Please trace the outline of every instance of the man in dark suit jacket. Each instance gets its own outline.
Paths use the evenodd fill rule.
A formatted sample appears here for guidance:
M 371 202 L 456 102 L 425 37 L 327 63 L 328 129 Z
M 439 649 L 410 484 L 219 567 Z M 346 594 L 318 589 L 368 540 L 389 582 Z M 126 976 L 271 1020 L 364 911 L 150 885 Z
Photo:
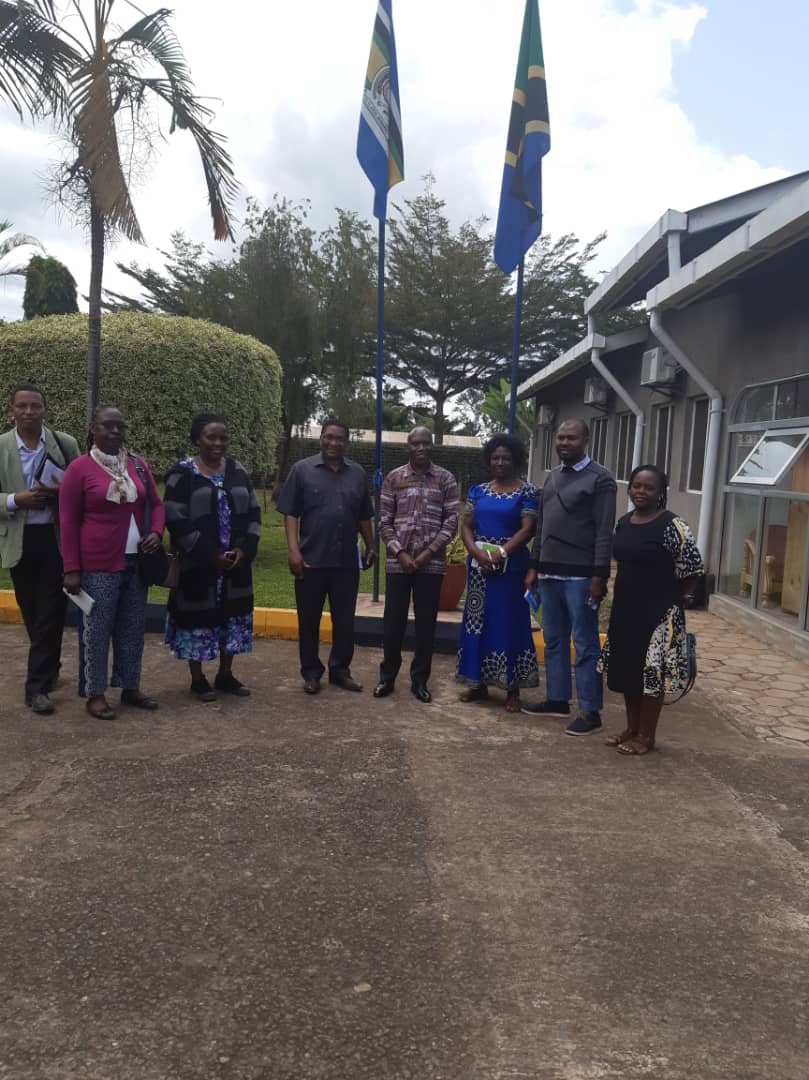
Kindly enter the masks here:
M 30 644 L 24 701 L 38 714 L 53 713 L 53 705 L 48 696 L 58 676 L 66 600 L 62 587 L 63 568 L 58 543 L 56 506 L 58 489 L 56 485 L 44 486 L 37 478 L 46 459 L 62 470 L 80 453 L 74 438 L 64 433 L 51 431 L 44 426 L 46 403 L 43 391 L 30 384 L 23 384 L 12 390 L 10 402 L 14 428 L 0 436 L 0 565 L 10 569 L 17 601 L 22 613 Z

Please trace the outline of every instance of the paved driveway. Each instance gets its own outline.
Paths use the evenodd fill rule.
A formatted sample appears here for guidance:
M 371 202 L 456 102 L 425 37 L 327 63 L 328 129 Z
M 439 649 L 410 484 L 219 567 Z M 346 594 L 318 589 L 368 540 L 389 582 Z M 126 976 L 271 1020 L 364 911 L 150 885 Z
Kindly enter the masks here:
M 644 760 L 622 759 L 598 738 L 566 739 L 560 721 L 508 716 L 496 706 L 459 706 L 447 659 L 437 661 L 435 705 L 421 706 L 403 689 L 381 703 L 370 696 L 378 653 L 363 650 L 354 671 L 367 685 L 362 696 L 329 689 L 313 700 L 300 693 L 294 644 L 263 641 L 237 671 L 256 689 L 251 701 L 199 706 L 185 692 L 185 672 L 149 638 L 145 686 L 164 702 L 157 715 L 123 711 L 114 723 L 88 720 L 65 685 L 57 692 L 58 716 L 41 721 L 14 703 L 25 649 L 20 627 L 0 627 L 4 675 L 0 787 L 0 1076 L 21 1080 L 440 1080 L 591 1080 L 616 1077 L 673 1080 L 805 1080 L 809 1073 L 808 757 L 805 748 L 766 744 L 728 725 L 693 696 L 664 718 L 658 753 Z M 64 669 L 75 670 L 71 641 Z

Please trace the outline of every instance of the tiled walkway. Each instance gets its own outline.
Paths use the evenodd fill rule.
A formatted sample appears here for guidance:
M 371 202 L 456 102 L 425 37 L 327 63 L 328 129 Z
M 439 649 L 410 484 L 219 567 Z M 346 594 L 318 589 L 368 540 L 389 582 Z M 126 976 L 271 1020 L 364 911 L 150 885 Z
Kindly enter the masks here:
M 713 613 L 694 612 L 687 615 L 689 629 L 696 633 L 699 675 L 694 692 L 708 702 L 745 734 L 771 742 L 803 743 L 809 752 L 809 665 L 780 655 L 769 646 L 743 633 Z

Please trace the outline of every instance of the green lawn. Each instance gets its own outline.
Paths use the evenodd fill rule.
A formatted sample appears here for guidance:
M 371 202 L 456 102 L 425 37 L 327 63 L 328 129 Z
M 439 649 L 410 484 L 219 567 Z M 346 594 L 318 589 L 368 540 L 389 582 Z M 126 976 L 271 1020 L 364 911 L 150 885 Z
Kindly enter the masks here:
M 287 567 L 286 546 L 282 516 L 272 506 L 268 498 L 262 500 L 262 532 L 257 559 L 254 565 L 254 585 L 255 603 L 256 607 L 294 608 L 294 580 Z M 361 573 L 360 592 L 372 594 L 372 570 Z M 611 603 L 610 597 L 601 606 L 599 620 L 602 631 L 606 631 Z M 166 590 L 153 587 L 150 591 L 150 599 L 157 602 L 165 601 L 167 594 Z M 8 570 L 0 570 L 0 588 L 8 589 L 12 587 Z M 384 592 L 384 566 L 381 571 L 380 588 Z M 380 555 L 384 561 L 384 544 Z
M 254 565 L 254 581 L 255 603 L 258 607 L 294 608 L 294 580 L 287 567 L 286 546 L 282 516 L 272 506 L 267 497 L 266 503 L 262 498 L 262 532 L 257 559 Z M 372 593 L 372 570 L 361 573 L 360 592 Z M 0 570 L 0 589 L 12 589 L 9 570 Z M 157 601 L 165 600 L 167 593 L 165 589 L 151 588 L 150 599 Z M 382 575 L 382 585 L 384 588 L 384 569 Z

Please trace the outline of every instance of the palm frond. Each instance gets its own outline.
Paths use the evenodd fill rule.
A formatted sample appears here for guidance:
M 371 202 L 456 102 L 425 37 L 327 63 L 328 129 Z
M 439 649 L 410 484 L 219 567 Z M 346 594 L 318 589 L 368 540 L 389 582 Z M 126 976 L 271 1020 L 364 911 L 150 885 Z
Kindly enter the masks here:
M 137 55 L 141 53 L 162 67 L 166 78 L 133 78 L 132 97 L 142 97 L 149 91 L 168 104 L 172 111 L 170 132 L 178 129 L 189 131 L 196 143 L 206 182 L 216 240 L 233 239 L 230 205 L 238 189 L 233 170 L 232 160 L 224 145 L 225 139 L 207 126 L 214 115 L 195 94 L 193 80 L 180 43 L 168 23 L 171 13 L 167 8 L 161 8 L 139 20 L 110 44 L 110 56 L 128 47 Z
M 78 163 L 89 178 L 98 208 L 107 223 L 135 242 L 142 242 L 143 237 L 131 199 L 122 164 L 115 121 L 117 104 L 113 97 L 107 46 L 102 37 L 97 43 L 95 53 L 77 70 L 71 97 L 71 105 L 76 117 L 74 132 L 79 154 Z
M 80 55 L 61 34 L 54 16 L 53 5 L 47 0 L 20 0 L 16 3 L 0 0 L 0 99 L 8 103 L 20 116 L 39 117 L 50 114 L 61 118 L 67 110 L 67 85 L 70 73 Z

